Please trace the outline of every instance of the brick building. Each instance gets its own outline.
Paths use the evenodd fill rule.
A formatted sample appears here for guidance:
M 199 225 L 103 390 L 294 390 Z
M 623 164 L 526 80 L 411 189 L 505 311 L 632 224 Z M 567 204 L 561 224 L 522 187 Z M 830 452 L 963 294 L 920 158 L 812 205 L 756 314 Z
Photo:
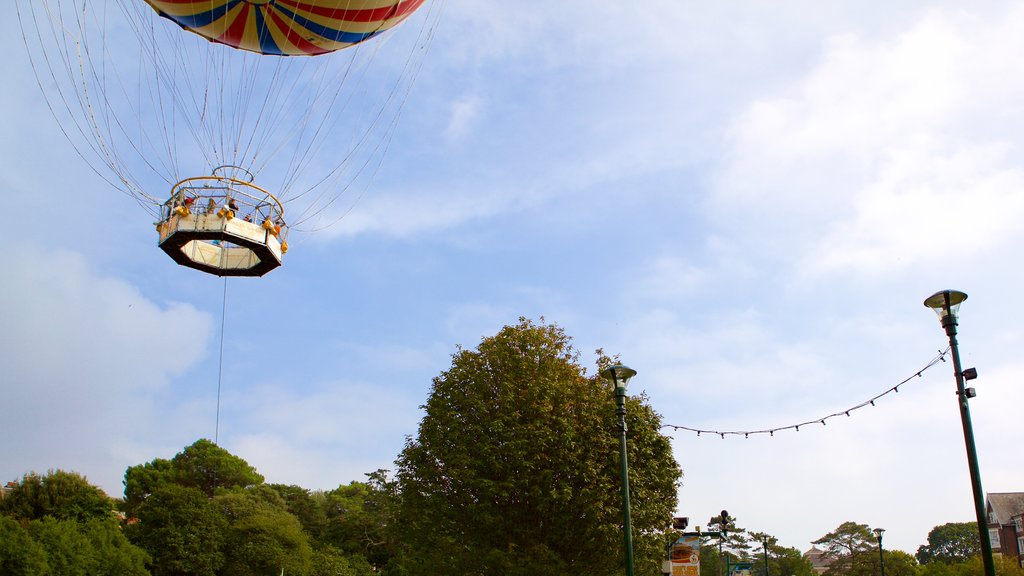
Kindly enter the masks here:
M 987 516 L 990 539 L 994 554 L 999 554 L 1008 558 L 1014 558 L 1022 565 L 1021 553 L 1024 549 L 1024 492 L 1012 493 L 988 493 L 986 502 Z

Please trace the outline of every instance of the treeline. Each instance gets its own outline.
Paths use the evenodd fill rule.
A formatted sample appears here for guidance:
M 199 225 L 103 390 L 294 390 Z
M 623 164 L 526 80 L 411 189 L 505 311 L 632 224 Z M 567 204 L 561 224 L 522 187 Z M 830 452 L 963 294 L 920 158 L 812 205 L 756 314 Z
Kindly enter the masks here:
M 13 576 L 46 575 L 169 575 L 238 576 L 275 574 L 357 576 L 386 573 L 393 548 L 385 531 L 395 500 L 394 487 L 382 471 L 368 475 L 368 482 L 353 482 L 330 491 L 311 491 L 300 487 L 264 483 L 263 477 L 244 461 L 206 440 L 197 441 L 170 460 L 158 459 L 126 470 L 124 499 L 113 500 L 78 474 L 56 470 L 46 475 L 27 474 L 0 500 L 0 574 Z
M 473 349 L 457 348 L 450 368 L 435 378 L 416 437 L 410 438 L 396 459 L 394 478 L 381 471 L 331 491 L 312 491 L 296 486 L 269 485 L 251 465 L 204 439 L 169 459 L 159 458 L 126 470 L 124 498 L 114 502 L 80 476 L 64 472 L 26 476 L 0 503 L 0 575 L 250 576 L 452 576 L 562 576 L 568 574 L 607 576 L 623 574 L 624 560 L 617 414 L 611 384 L 595 374 L 613 361 L 599 352 L 595 373 L 588 374 L 566 334 L 557 326 L 521 319 Z M 661 433 L 661 419 L 641 394 L 626 399 L 633 538 L 637 576 L 658 576 L 672 534 L 669 527 L 682 472 L 672 454 L 670 439 Z

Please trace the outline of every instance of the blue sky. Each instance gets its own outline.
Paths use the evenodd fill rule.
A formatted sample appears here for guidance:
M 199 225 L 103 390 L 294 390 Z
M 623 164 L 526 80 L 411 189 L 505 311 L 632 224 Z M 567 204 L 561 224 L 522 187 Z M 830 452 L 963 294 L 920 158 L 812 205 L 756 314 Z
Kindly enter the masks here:
M 831 3 L 651 2 L 643 12 L 615 2 L 497 3 L 449 0 L 380 170 L 350 213 L 328 231 L 296 236 L 284 266 L 260 280 L 228 280 L 219 442 L 274 482 L 329 489 L 388 467 L 416 429 L 432 378 L 446 368 L 457 345 L 470 347 L 521 316 L 557 323 L 570 334 L 589 365 L 599 346 L 639 371 L 631 388 L 645 392 L 666 423 L 720 431 L 772 428 L 822 417 L 860 403 L 915 373 L 946 345 L 945 334 L 922 300 L 939 289 L 954 288 L 971 295 L 961 309 L 960 340 L 964 366 L 978 366 L 973 414 L 984 488 L 992 492 L 1024 491 L 1018 445 L 1023 373 L 1020 246 L 1024 240 L 1023 83 L 1016 60 L 1024 48 L 1024 9 L 1012 2 Z M 215 431 L 223 280 L 178 267 L 157 248 L 150 216 L 91 172 L 60 132 L 37 88 L 12 6 L 0 23 L 7 59 L 0 134 L 6 263 L 0 293 L 3 442 L 0 446 L 0 480 L 54 468 L 76 470 L 116 496 L 125 467 L 173 454 Z M 776 534 L 783 545 L 802 549 L 847 519 L 886 528 L 886 545 L 913 553 L 934 525 L 974 518 L 951 364 L 944 363 L 847 419 L 773 436 L 723 439 L 669 431 L 685 474 L 678 511 L 699 525 L 725 507 L 747 528 Z

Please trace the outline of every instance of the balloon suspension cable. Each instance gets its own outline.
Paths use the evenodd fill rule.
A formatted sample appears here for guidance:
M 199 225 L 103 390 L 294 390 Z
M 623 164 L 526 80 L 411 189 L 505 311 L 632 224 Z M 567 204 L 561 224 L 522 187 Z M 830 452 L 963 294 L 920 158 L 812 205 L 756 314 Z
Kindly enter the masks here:
M 222 321 L 221 325 L 219 359 L 218 375 L 215 428 L 215 437 L 214 444 L 219 446 L 219 427 L 222 383 L 224 342 L 225 334 L 227 283 L 228 278 L 224 276 L 224 281 L 222 301 Z

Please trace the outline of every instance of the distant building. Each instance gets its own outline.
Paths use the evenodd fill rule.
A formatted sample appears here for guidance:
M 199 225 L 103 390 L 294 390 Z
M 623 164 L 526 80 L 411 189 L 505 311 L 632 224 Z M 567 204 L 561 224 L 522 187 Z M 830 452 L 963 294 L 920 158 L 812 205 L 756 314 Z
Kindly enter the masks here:
M 1019 564 L 1024 565 L 1021 558 L 1024 547 L 1024 491 L 1013 493 L 988 493 L 986 505 L 989 534 L 994 554 L 1000 554 L 1006 557 L 1015 558 Z
M 824 557 L 825 552 L 812 545 L 812 548 L 804 553 L 802 556 L 810 562 L 814 571 L 818 574 L 822 574 L 827 571 L 831 563 L 831 559 Z

